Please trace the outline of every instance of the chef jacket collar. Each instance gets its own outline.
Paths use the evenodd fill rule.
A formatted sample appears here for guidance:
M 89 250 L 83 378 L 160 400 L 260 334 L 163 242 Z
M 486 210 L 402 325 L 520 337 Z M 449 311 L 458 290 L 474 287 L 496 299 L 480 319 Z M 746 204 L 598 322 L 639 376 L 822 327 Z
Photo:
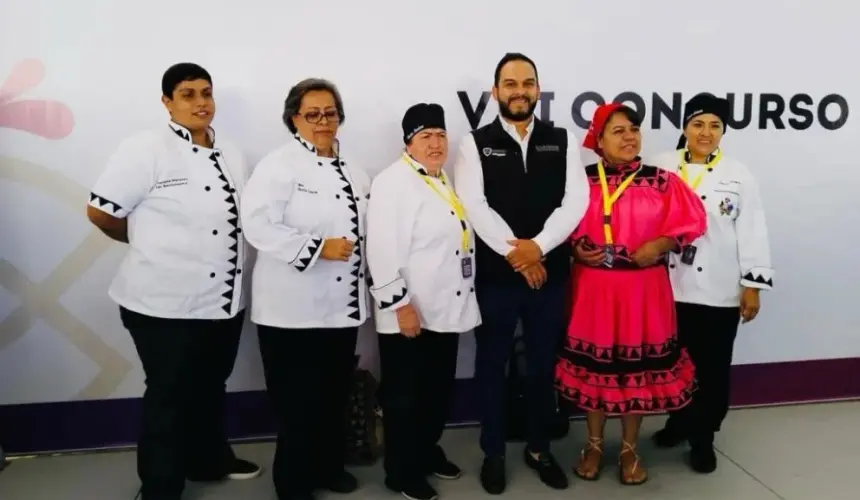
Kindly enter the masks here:
M 422 163 L 417 160 L 411 155 L 407 153 L 404 153 L 408 158 L 415 166 L 418 173 L 423 176 L 427 176 L 432 177 L 429 172 L 429 171 Z M 441 177 L 441 169 L 440 171 L 440 175 L 435 177 Z
M 296 132 L 293 136 L 295 140 L 299 142 L 305 149 L 312 153 L 317 154 L 317 150 L 315 146 L 311 143 L 303 138 Z M 333 143 L 333 149 L 335 157 L 339 157 L 339 142 L 336 138 Z
M 189 129 L 171 120 L 168 124 L 170 128 L 176 135 L 178 137 L 185 141 L 192 146 L 198 146 L 193 143 L 192 139 L 192 135 Z M 213 128 L 209 127 L 208 131 L 209 137 L 214 149 L 215 139 L 215 133 Z

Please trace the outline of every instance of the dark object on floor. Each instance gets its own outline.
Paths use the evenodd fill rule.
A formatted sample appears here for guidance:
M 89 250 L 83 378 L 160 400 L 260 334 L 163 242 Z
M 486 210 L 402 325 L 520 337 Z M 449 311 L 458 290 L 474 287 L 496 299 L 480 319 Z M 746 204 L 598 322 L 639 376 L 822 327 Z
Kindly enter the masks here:
M 355 356 L 354 382 L 347 408 L 346 423 L 348 427 L 347 440 L 345 444 L 346 460 L 347 465 L 371 465 L 375 463 L 382 453 L 382 445 L 379 438 L 381 431 L 379 427 L 381 423 L 381 415 L 378 411 L 376 395 L 378 383 L 370 372 L 359 367 L 359 356 Z

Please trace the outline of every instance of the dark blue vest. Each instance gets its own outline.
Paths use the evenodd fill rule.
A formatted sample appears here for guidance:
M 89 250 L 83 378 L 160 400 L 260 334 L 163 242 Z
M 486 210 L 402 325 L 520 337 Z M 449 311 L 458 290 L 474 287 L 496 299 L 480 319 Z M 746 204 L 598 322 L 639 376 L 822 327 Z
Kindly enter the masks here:
M 552 212 L 561 205 L 565 192 L 567 152 L 567 130 L 548 125 L 535 118 L 533 131 L 528 143 L 527 156 L 523 158 L 521 147 L 503 128 L 498 117 L 495 121 L 472 132 L 481 162 L 484 182 L 484 193 L 490 207 L 500 215 L 511 228 L 518 239 L 529 239 L 538 235 Z M 527 287 L 524 277 L 515 271 L 504 257 L 491 250 L 478 236 L 476 247 L 476 283 L 520 283 Z M 571 249 L 569 243 L 564 243 L 547 254 L 544 264 L 548 271 L 549 281 L 566 280 L 570 272 Z

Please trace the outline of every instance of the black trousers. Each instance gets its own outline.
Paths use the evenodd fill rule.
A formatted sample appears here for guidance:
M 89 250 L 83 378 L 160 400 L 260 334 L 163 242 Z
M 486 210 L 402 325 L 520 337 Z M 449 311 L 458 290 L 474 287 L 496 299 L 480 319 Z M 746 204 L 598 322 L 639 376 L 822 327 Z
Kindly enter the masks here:
M 679 343 L 688 350 L 696 369 L 698 388 L 693 394 L 691 403 L 684 408 L 671 414 L 667 426 L 677 426 L 688 436 L 691 443 L 713 444 L 714 433 L 719 431 L 722 423 L 728 413 L 730 401 L 730 378 L 734 343 L 737 335 L 740 318 L 740 311 L 738 307 L 715 307 L 696 304 L 677 302 L 676 307 Z
M 398 334 L 378 334 L 381 375 L 379 399 L 383 411 L 385 452 L 384 467 L 387 477 L 403 485 L 426 476 L 432 463 L 433 456 L 438 453 L 437 444 L 442 435 L 449 413 L 453 385 L 455 380 L 459 335 L 424 330 L 418 337 L 411 338 Z
M 324 329 L 284 329 L 259 325 L 257 328 L 267 390 L 277 421 L 278 432 L 273 467 L 273 479 L 277 495 L 281 498 L 312 492 L 326 481 L 344 470 L 346 456 L 347 404 L 353 381 L 354 359 L 357 342 L 358 328 Z
M 120 307 L 122 323 L 131 334 L 144 370 L 146 388 L 144 393 L 137 453 L 137 466 L 142 485 L 142 495 L 145 500 L 178 499 L 183 491 L 186 478 L 194 480 L 218 480 L 226 476 L 235 457 L 226 437 L 224 425 L 226 382 L 233 370 L 243 325 L 244 313 L 226 320 L 194 320 L 154 318 Z
M 522 319 L 526 362 L 527 446 L 530 451 L 537 453 L 549 451 L 551 422 L 556 408 L 556 390 L 554 386 L 554 371 L 561 338 L 565 331 L 567 280 L 546 283 L 539 291 L 516 285 L 479 285 L 476 291 L 483 322 L 475 331 L 476 344 L 475 377 L 478 385 L 482 427 L 480 441 L 483 452 L 489 456 L 504 456 L 506 447 L 505 404 L 507 394 L 506 369 L 511 353 L 518 322 Z

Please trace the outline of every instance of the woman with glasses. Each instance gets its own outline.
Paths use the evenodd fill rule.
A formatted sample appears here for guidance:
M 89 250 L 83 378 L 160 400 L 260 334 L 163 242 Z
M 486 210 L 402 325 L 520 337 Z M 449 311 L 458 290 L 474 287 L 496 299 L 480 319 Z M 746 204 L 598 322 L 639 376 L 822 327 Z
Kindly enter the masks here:
M 294 86 L 288 93 L 282 118 L 292 137 L 261 160 L 248 181 L 240 212 L 247 241 L 259 252 L 253 271 L 251 319 L 257 326 L 265 378 L 278 423 L 278 435 L 272 475 L 279 500 L 310 499 L 318 488 L 346 494 L 357 489 L 357 480 L 344 469 L 345 413 L 352 377 L 358 328 L 368 317 L 364 248 L 365 216 L 371 181 L 363 170 L 344 157 L 338 147 L 337 132 L 344 119 L 344 107 L 336 86 L 323 79 L 307 79 Z

